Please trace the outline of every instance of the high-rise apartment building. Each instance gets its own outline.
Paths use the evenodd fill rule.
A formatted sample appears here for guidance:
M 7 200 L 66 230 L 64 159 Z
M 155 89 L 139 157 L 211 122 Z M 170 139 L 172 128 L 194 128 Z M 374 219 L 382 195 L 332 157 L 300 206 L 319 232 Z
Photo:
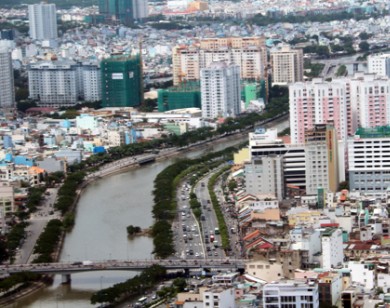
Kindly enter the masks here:
M 28 12 L 30 32 L 30 38 L 37 40 L 51 40 L 57 38 L 57 23 L 56 8 L 55 4 L 39 3 L 39 4 L 28 5 Z
M 390 77 L 390 53 L 383 53 L 381 54 L 376 54 L 370 55 L 367 57 L 368 67 L 368 72 L 376 74 L 380 76 L 385 76 Z
M 303 49 L 293 49 L 288 45 L 282 45 L 280 49 L 271 50 L 270 55 L 270 60 L 272 68 L 272 84 L 278 84 L 285 85 L 285 84 L 303 81 Z
M 6 48 L 0 48 L 0 104 L 0 108 L 15 108 L 14 84 L 13 66 L 12 65 L 11 52 Z
M 265 156 L 283 156 L 283 171 L 284 189 L 288 189 L 290 187 L 295 187 L 304 190 L 306 186 L 305 173 L 305 149 L 304 145 L 293 144 L 284 144 L 281 139 L 278 138 L 276 129 L 269 129 L 257 128 L 254 133 L 249 133 L 249 146 L 250 158 L 251 160 L 258 159 Z
M 133 2 L 138 0 L 99 0 L 99 13 L 105 17 L 106 21 L 114 23 L 121 23 L 127 26 L 132 24 L 134 19 L 133 18 Z
M 373 128 L 359 128 L 356 132 L 355 136 L 348 140 L 348 161 L 350 190 L 355 190 L 360 192 L 378 197 L 382 197 L 385 193 L 390 184 L 390 127 L 388 126 Z
M 207 67 L 213 62 L 224 61 L 228 64 L 235 64 L 240 66 L 241 79 L 250 79 L 255 80 L 264 79 L 264 72 L 267 62 L 267 56 L 264 39 L 260 37 L 249 37 L 245 38 L 216 38 L 202 39 L 197 45 L 189 46 L 178 46 L 174 47 L 172 56 L 173 66 L 174 84 L 176 85 L 185 80 L 199 80 L 200 76 L 200 70 Z
M 133 0 L 133 18 L 136 20 L 140 20 L 145 18 L 148 17 L 148 0 Z
M 254 195 L 261 195 L 267 197 L 275 198 L 282 202 L 285 195 L 285 189 L 283 175 L 283 155 L 270 155 L 272 154 L 252 159 L 251 161 L 245 164 L 245 171 L 246 193 Z
M 83 100 L 89 102 L 93 102 L 101 100 L 101 75 L 100 66 L 95 63 L 83 63 L 81 70 L 81 74 L 80 78 L 82 86 L 82 94 Z
M 213 62 L 209 67 L 201 70 L 201 90 L 202 112 L 202 118 L 212 119 L 220 117 L 234 117 L 240 114 L 240 105 L 241 101 L 240 90 L 240 70 L 238 65 L 228 65 L 224 62 Z
M 29 97 L 38 101 L 38 106 L 57 107 L 67 107 L 75 105 L 80 101 L 97 101 L 101 99 L 101 92 L 100 69 L 98 64 L 89 63 L 85 64 L 68 60 L 63 60 L 59 61 L 48 61 L 31 64 L 28 67 L 29 91 Z
M 306 195 L 316 195 L 320 187 L 326 191 L 336 192 L 338 187 L 339 181 L 338 147 L 336 132 L 333 126 L 328 124 L 315 124 L 313 129 L 310 129 L 305 132 L 306 176 Z
M 141 60 L 139 56 L 133 56 L 122 54 L 120 55 L 114 55 L 109 58 L 104 60 L 101 62 L 102 84 L 102 102 L 104 107 L 133 107 L 141 104 L 143 96 L 143 90 L 141 81 L 142 75 Z
M 306 307 L 319 308 L 319 302 L 318 285 L 314 282 L 309 281 L 305 282 L 292 280 L 282 280 L 284 281 L 273 282 L 263 285 L 263 308 L 290 307 Z
M 356 73 L 353 78 L 337 78 L 327 82 L 320 78 L 315 78 L 311 81 L 294 83 L 289 86 L 291 141 L 293 143 L 304 143 L 304 138 L 305 130 L 313 128 L 315 124 L 325 124 L 330 120 L 333 122 L 337 132 L 339 140 L 346 141 L 347 136 L 352 136 L 358 127 L 374 127 L 390 124 L 390 78 L 369 74 Z

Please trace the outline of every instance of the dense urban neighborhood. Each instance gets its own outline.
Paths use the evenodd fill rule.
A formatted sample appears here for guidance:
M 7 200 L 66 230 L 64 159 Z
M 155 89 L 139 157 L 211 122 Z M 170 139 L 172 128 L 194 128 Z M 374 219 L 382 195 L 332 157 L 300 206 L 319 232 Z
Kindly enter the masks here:
M 390 307 L 390 36 L 390 5 L 388 1 L 326 1 L 252 0 L 232 1 L 174 0 L 0 1 L 0 307 L 173 307 L 182 308 L 217 307 L 311 308 L 342 307 Z

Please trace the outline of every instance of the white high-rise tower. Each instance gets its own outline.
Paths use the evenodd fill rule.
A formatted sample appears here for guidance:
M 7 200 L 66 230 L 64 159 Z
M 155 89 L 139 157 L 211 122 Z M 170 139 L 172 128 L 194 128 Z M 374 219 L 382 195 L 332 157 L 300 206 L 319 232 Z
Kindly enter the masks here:
M 222 61 L 218 62 L 214 62 L 207 68 L 203 68 L 200 73 L 201 87 L 202 111 L 202 117 L 212 119 L 219 117 L 236 117 L 240 112 L 240 66 L 233 64 L 228 66 L 225 62 Z
M 0 48 L 0 73 L 1 71 L 0 78 L 0 108 L 15 108 L 14 85 L 14 80 L 13 69 L 12 65 L 11 52 L 6 48 Z
M 34 4 L 28 6 L 28 11 L 30 31 L 30 38 L 38 40 L 51 40 L 57 38 L 57 25 L 56 8 L 55 4 L 39 3 L 41 4 Z

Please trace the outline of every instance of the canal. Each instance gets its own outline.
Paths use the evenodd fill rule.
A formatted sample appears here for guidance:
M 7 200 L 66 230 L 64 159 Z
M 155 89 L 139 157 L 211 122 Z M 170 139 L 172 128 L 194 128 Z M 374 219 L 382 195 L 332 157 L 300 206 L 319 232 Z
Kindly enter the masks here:
M 66 237 L 60 259 L 65 262 L 90 260 L 125 259 L 152 259 L 153 242 L 151 237 L 137 237 L 130 240 L 127 236 L 126 227 L 131 224 L 145 228 L 151 226 L 153 222 L 151 212 L 153 205 L 153 182 L 158 173 L 174 162 L 178 158 L 172 158 L 167 160 L 145 166 L 101 179 L 92 183 L 84 190 L 77 207 L 76 222 L 73 229 Z M 116 271 L 104 271 L 100 272 L 89 272 L 72 275 L 71 285 L 62 285 L 60 276 L 56 275 L 52 285 L 30 296 L 20 300 L 9 307 L 60 307 L 91 307 L 90 296 L 97 290 L 111 286 L 116 283 L 124 281 L 134 276 L 136 272 Z M 247 137 L 237 140 L 224 142 L 205 149 L 188 152 L 181 155 L 191 158 L 197 157 L 211 151 L 217 151 L 247 140 Z M 283 121 L 276 126 L 280 131 L 288 126 L 288 121 Z

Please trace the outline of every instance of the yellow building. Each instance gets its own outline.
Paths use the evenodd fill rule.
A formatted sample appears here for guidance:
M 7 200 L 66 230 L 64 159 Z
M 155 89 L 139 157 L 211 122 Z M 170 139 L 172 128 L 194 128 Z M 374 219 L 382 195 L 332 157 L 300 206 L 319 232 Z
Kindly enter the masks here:
M 288 220 L 290 227 L 293 227 L 297 225 L 304 225 L 317 224 L 319 221 L 321 216 L 322 216 L 320 211 L 304 211 L 306 212 L 290 214 L 288 216 Z
M 231 37 L 229 38 L 208 38 L 200 40 L 199 43 L 189 46 L 187 45 L 175 46 L 172 53 L 173 71 L 173 81 L 175 86 L 184 81 L 196 81 L 200 79 L 200 70 L 209 66 L 212 62 L 223 61 L 240 66 L 241 79 L 264 79 L 264 73 L 267 66 L 267 53 L 265 45 L 265 39 L 262 37 L 247 37 L 241 38 Z
M 234 164 L 237 165 L 243 165 L 245 161 L 249 161 L 250 159 L 250 153 L 249 148 L 242 148 L 238 153 L 234 153 Z

